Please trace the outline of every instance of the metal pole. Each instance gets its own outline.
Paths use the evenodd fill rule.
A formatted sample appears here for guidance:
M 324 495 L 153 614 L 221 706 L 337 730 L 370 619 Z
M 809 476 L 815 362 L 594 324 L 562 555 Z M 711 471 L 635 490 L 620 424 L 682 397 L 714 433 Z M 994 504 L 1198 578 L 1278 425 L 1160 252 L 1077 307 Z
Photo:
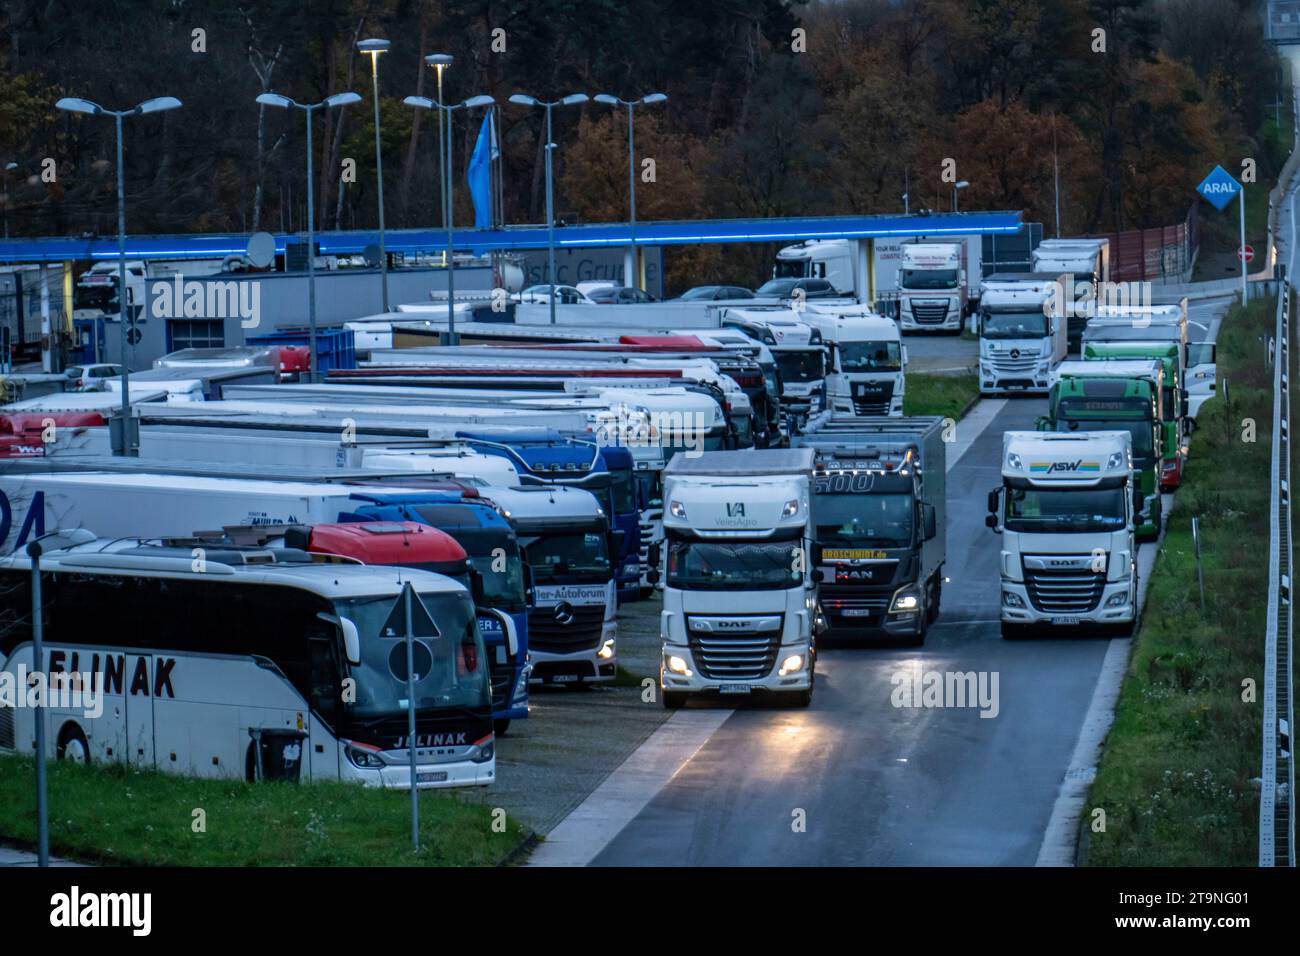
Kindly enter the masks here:
M 417 751 L 414 671 L 412 597 L 413 589 L 408 581 L 403 592 L 405 617 L 407 670 L 408 720 L 410 775 L 410 789 L 412 813 L 412 833 L 413 849 L 419 850 L 419 822 L 417 772 Z
M 389 312 L 385 228 L 383 179 L 380 137 L 380 116 L 377 68 L 378 54 L 371 52 L 375 127 L 375 141 L 378 193 L 378 211 L 382 304 L 384 313 Z
M 1245 256 L 1246 243 L 1245 236 L 1245 189 L 1244 184 L 1238 194 L 1239 210 L 1240 232 L 1241 239 L 1239 253 L 1241 264 L 1242 301 L 1244 305 L 1248 300 L 1247 271 L 1247 264 Z
M 556 325 L 555 296 L 555 259 L 552 173 L 552 115 L 553 103 L 546 104 L 546 139 L 545 154 L 546 198 L 548 237 L 549 316 L 551 325 Z
M 1059 163 L 1057 143 L 1056 116 L 1053 112 L 1053 148 L 1054 182 L 1055 226 L 1056 238 L 1060 238 L 1061 234 L 1060 223 L 1060 202 Z
M 136 452 L 129 432 L 130 412 L 128 341 L 127 318 L 128 314 L 125 257 L 125 216 L 123 150 L 123 112 L 114 113 L 116 129 L 117 186 L 118 222 L 120 351 L 121 355 L 121 413 L 120 439 L 115 453 L 122 456 L 134 456 Z
M 625 284 L 632 287 L 638 287 L 639 259 L 635 239 L 636 223 L 635 168 L 634 126 L 634 102 L 627 103 L 628 115 L 630 213 L 631 258 L 630 262 L 632 270 L 630 275 L 625 275 Z
M 317 325 L 315 282 L 314 218 L 313 146 L 313 115 L 314 105 L 305 106 L 307 133 L 307 215 L 308 237 L 307 248 L 309 299 L 309 342 L 310 382 L 318 382 Z
M 446 167 L 445 138 L 441 114 L 439 114 L 439 178 L 441 197 L 440 211 L 443 217 L 443 227 L 448 228 L 446 211 L 447 205 Z M 444 103 L 442 78 L 443 68 L 440 64 L 436 69 L 437 77 L 438 103 L 440 107 Z
M 452 159 L 452 118 L 453 112 L 451 107 L 439 107 L 446 112 L 446 139 L 445 170 L 443 181 L 445 196 L 444 212 L 447 230 L 448 336 L 448 345 L 458 345 L 455 325 L 454 286 L 454 255 L 453 240 L 454 218 L 454 185 L 451 179 Z
M 1198 518 L 1194 516 L 1192 519 L 1192 528 L 1198 577 L 1201 609 L 1203 615 L 1205 612 L 1205 592 L 1203 572 L 1201 557 L 1201 548 Z
M 35 710 L 36 766 L 38 833 L 38 865 L 46 868 L 49 864 L 48 839 L 49 835 L 46 763 L 46 733 L 44 713 L 44 692 L 38 698 Z M 42 615 L 43 601 L 41 588 L 40 561 L 41 545 L 34 541 L 28 548 L 32 570 L 33 655 L 35 673 L 44 674 L 43 624 Z

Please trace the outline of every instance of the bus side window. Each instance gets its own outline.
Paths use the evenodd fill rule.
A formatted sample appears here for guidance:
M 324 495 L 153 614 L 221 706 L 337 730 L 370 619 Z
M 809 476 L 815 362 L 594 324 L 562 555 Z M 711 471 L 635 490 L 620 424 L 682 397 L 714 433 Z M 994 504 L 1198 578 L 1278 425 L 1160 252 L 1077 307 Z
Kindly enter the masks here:
M 334 640 L 326 636 L 311 636 L 308 640 L 308 645 L 310 664 L 310 696 L 312 708 L 332 727 L 336 724 L 337 713 L 340 701 L 338 696 L 341 682 L 334 651 Z

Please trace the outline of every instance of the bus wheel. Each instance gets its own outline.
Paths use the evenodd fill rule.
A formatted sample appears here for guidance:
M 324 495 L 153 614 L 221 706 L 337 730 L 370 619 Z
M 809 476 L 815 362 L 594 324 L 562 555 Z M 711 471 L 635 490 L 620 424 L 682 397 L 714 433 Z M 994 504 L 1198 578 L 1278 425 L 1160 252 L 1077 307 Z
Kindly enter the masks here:
M 70 723 L 63 728 L 58 738 L 56 754 L 58 759 L 82 765 L 88 765 L 90 761 L 90 755 L 88 743 L 84 734 L 78 726 Z
M 508 719 L 494 720 L 494 732 L 496 736 L 503 737 L 507 734 L 511 721 Z

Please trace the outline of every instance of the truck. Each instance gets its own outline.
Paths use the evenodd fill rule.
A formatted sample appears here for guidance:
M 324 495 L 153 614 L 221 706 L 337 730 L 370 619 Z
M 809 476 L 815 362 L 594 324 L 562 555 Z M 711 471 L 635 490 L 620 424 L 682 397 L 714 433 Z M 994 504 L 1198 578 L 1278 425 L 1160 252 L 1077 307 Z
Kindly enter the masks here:
M 904 331 L 927 330 L 942 330 L 960 334 L 969 306 L 969 293 L 963 260 L 964 242 L 960 240 L 913 239 L 902 242 L 902 257 L 898 289 L 900 326 Z
M 982 281 L 976 324 L 979 337 L 979 391 L 982 396 L 1012 391 L 1046 394 L 1054 370 L 1067 356 L 1067 318 L 1059 308 L 1061 276 L 1041 274 L 997 274 Z
M 1107 293 L 1110 280 L 1109 239 L 1091 239 L 1081 238 L 1045 239 L 1031 252 L 1032 272 L 1062 275 L 1064 279 L 1064 297 L 1068 304 L 1065 310 L 1069 323 L 1069 346 L 1072 351 L 1078 348 L 1085 325 Z
M 118 299 L 119 261 L 114 258 L 93 263 L 88 270 L 79 275 L 73 291 L 72 319 L 82 321 L 108 318 L 116 320 L 120 310 Z M 178 275 L 193 277 L 213 275 L 223 271 L 223 259 L 195 259 L 191 260 L 128 260 L 125 265 L 128 310 L 138 315 L 146 303 L 145 282 L 155 279 L 171 280 Z
M 802 313 L 803 320 L 818 330 L 829 352 L 828 369 L 825 381 L 825 409 L 833 415 L 866 416 L 903 416 L 907 354 L 897 323 L 862 306 L 837 306 L 810 303 Z
M 1000 486 L 989 492 L 986 525 L 1002 538 L 999 561 L 1001 635 L 1005 640 L 1031 636 L 1050 626 L 1054 635 L 1071 635 L 1096 630 L 1114 636 L 1130 636 L 1136 619 L 1137 599 L 1136 529 L 1145 498 L 1133 466 L 1129 432 L 1105 431 L 1066 434 L 1007 430 L 1003 435 Z
M 708 452 L 696 458 L 676 454 L 664 472 L 664 555 L 654 554 L 655 577 L 663 557 L 664 603 L 661 618 L 662 659 L 660 677 L 663 705 L 670 709 L 680 708 L 690 696 L 770 696 L 801 707 L 810 704 L 814 685 L 815 655 L 813 624 L 817 601 L 817 572 L 809 558 L 815 526 L 812 492 L 814 452 L 811 448 Z
M 847 239 L 825 239 L 821 240 L 810 240 L 782 248 L 778 251 L 772 273 L 772 278 L 819 278 L 828 280 L 836 291 L 844 295 L 852 295 L 855 290 L 854 248 Z
M 782 391 L 780 396 L 783 409 L 788 416 L 801 420 L 821 409 L 824 393 L 824 382 L 826 374 L 826 353 L 821 332 L 803 319 L 801 313 L 790 309 L 728 308 L 723 311 L 722 325 L 742 332 L 750 338 L 766 345 L 771 351 L 780 371 Z
M 1177 455 L 1177 443 L 1167 442 L 1161 404 L 1164 368 L 1159 361 L 1130 360 L 1126 361 L 1068 361 L 1059 366 L 1048 399 L 1048 415 L 1039 421 L 1039 431 L 1074 432 L 1128 430 L 1134 465 L 1144 497 L 1137 534 L 1140 540 L 1153 540 L 1158 537 L 1162 524 L 1162 502 L 1159 486 L 1165 452 Z
M 821 571 L 818 636 L 832 637 L 901 639 L 919 646 L 924 642 L 928 627 L 939 616 L 946 554 L 946 453 L 942 417 L 930 416 L 865 421 L 849 418 L 828 421 L 820 430 L 794 438 L 795 446 L 814 450 L 813 478 L 815 522 L 814 565 Z

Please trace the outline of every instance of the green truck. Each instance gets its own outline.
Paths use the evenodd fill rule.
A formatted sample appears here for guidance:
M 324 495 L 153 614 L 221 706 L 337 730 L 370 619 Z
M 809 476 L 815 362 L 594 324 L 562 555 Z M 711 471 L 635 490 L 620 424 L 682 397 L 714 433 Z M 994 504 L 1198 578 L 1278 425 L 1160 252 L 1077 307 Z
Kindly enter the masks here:
M 1161 397 L 1164 378 L 1163 363 L 1153 360 L 1106 361 L 1065 361 L 1059 366 L 1049 391 L 1049 414 L 1038 420 L 1038 430 L 1059 432 L 1126 431 L 1130 434 L 1134 470 L 1145 501 L 1136 535 L 1141 541 L 1158 538 L 1162 520 L 1160 485 L 1166 438 Z

